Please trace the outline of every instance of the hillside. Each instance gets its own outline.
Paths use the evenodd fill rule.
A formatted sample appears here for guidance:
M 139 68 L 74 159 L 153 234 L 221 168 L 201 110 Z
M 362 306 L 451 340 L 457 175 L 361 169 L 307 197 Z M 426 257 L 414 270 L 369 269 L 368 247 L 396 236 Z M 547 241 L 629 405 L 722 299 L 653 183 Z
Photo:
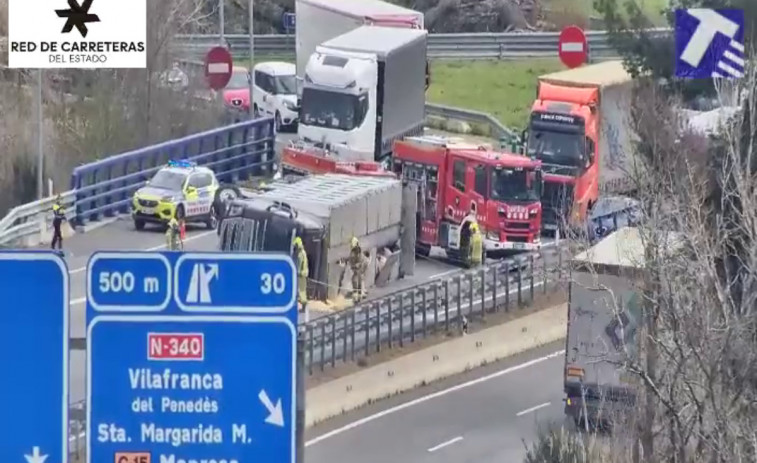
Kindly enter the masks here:
M 543 0 L 393 0 L 393 2 L 425 13 L 426 27 L 433 32 L 499 32 L 511 30 L 522 30 L 551 29 L 564 24 L 552 24 L 549 9 L 542 6 Z M 266 34 L 281 33 L 281 19 L 284 12 L 294 10 L 294 0 L 255 0 L 256 33 Z M 226 28 L 229 33 L 247 33 L 247 0 L 226 0 L 227 10 L 226 16 L 227 22 Z M 585 0 L 551 0 L 556 3 L 560 3 L 559 14 L 555 15 L 562 23 L 566 18 L 565 14 L 577 10 L 568 6 Z M 586 26 L 588 13 L 570 14 L 570 21 Z M 214 15 L 215 5 L 208 5 L 208 15 Z

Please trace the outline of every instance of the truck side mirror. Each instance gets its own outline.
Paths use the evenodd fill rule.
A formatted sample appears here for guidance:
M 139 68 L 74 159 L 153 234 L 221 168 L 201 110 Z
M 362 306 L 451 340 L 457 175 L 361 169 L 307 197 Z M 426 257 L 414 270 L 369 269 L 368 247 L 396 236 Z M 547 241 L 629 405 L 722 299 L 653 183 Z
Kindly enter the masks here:
M 595 162 L 595 145 L 592 139 L 588 137 L 585 137 L 586 141 L 585 150 L 586 148 L 587 162 L 587 167 Z
M 525 154 L 527 153 L 527 145 L 529 132 L 527 128 L 521 132 L 521 145 L 522 153 Z

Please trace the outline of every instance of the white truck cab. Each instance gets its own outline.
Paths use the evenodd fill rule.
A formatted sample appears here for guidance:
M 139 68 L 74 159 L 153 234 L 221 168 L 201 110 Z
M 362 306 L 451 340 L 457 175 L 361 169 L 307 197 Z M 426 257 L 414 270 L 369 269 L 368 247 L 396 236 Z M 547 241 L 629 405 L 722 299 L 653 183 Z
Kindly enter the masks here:
M 305 142 L 321 145 L 345 161 L 381 161 L 388 158 L 394 140 L 422 133 L 425 118 L 426 46 L 427 31 L 420 29 L 368 26 L 363 26 L 323 43 L 310 57 L 305 68 L 298 135 Z
M 252 77 L 254 84 L 253 101 L 255 113 L 260 116 L 274 117 L 277 131 L 284 127 L 293 125 L 298 121 L 296 67 L 293 63 L 279 62 L 264 62 L 254 65 Z
M 375 54 L 348 52 L 337 50 L 319 51 L 313 54 L 307 64 L 303 92 L 301 118 L 297 134 L 307 142 L 327 144 L 345 160 L 373 160 L 376 125 L 375 113 L 376 109 L 377 59 Z

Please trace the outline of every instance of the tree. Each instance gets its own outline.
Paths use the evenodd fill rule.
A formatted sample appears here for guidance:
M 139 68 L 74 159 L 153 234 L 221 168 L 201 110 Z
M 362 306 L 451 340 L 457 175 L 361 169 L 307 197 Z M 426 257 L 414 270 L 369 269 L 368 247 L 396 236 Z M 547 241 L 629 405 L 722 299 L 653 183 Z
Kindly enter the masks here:
M 56 191 L 67 190 L 72 169 L 83 163 L 221 125 L 223 109 L 214 101 L 197 97 L 205 91 L 200 76 L 192 76 L 190 87 L 182 92 L 164 86 L 160 75 L 170 67 L 175 58 L 170 48 L 172 37 L 179 33 L 193 33 L 205 27 L 207 20 L 202 0 L 166 0 L 158 2 L 148 2 L 147 25 L 148 56 L 146 69 L 44 70 L 45 163 L 44 170 L 45 177 L 53 178 Z M 0 188 L 13 193 L 0 199 L 0 215 L 13 205 L 34 200 L 35 188 L 17 188 L 21 179 L 35 178 L 36 168 L 36 126 L 34 99 L 35 75 L 24 70 L 11 69 L 4 72 L 0 81 L 0 104 L 4 111 L 0 118 L 0 139 L 6 152 L 0 159 Z M 8 10 L 0 0 L 0 16 Z

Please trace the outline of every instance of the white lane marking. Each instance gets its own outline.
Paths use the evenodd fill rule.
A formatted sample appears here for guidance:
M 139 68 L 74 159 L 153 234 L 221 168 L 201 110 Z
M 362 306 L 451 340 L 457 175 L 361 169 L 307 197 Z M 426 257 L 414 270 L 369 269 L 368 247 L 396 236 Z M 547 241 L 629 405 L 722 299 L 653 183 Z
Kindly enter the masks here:
M 449 274 L 456 272 L 460 270 L 459 268 L 454 268 L 447 271 L 435 274 L 428 277 L 429 281 L 431 279 L 436 279 Z
M 216 232 L 215 230 L 212 230 L 201 233 L 192 235 L 188 237 L 184 240 L 185 243 L 207 236 Z M 86 266 L 78 268 L 69 271 L 69 275 L 80 273 L 86 270 Z M 159 250 L 165 248 L 166 244 L 161 245 L 157 246 L 146 249 L 144 250 L 149 252 Z
M 517 418 L 524 415 L 535 411 L 548 406 L 551 405 L 551 402 L 546 402 L 535 406 L 521 411 L 517 413 L 516 414 Z
M 565 350 L 560 350 L 550 354 L 516 365 L 509 367 L 479 378 L 475 379 L 420 397 L 408 402 L 386 409 L 374 414 L 345 425 L 316 437 L 310 440 L 305 443 L 306 447 L 316 444 L 322 441 L 397 412 L 445 395 L 460 390 L 492 380 L 508 374 L 533 366 L 548 360 L 564 355 Z
M 456 437 L 451 439 L 435 446 L 427 449 L 427 451 L 431 453 L 453 444 L 455 443 L 463 440 L 463 436 L 458 436 Z

